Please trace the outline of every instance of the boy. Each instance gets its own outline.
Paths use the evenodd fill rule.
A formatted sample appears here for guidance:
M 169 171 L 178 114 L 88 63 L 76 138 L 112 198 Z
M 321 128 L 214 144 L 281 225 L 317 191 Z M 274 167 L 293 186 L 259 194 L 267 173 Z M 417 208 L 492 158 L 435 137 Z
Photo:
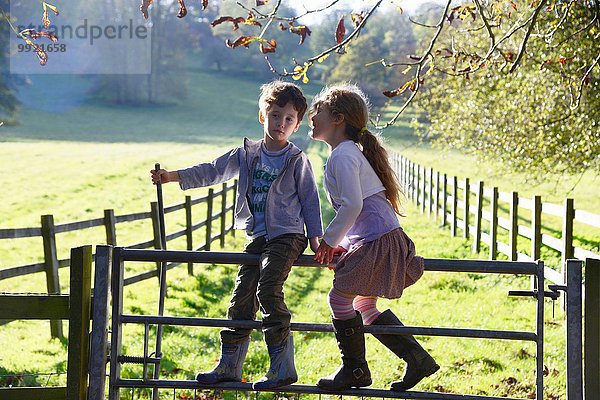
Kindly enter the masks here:
M 294 262 L 307 246 L 307 235 L 313 251 L 317 249 L 322 230 L 319 200 L 315 180 L 309 160 L 304 153 L 288 140 L 292 133 L 297 131 L 307 108 L 306 99 L 297 85 L 281 81 L 274 81 L 261 86 L 259 104 L 259 121 L 264 127 L 264 138 L 257 142 L 245 138 L 243 145 L 230 151 L 212 162 L 177 171 L 151 171 L 153 183 L 178 182 L 183 190 L 217 184 L 239 175 L 235 212 L 235 229 L 245 229 L 250 240 L 244 249 L 246 253 L 260 254 L 260 265 L 240 265 L 228 313 L 228 319 L 253 320 L 259 307 L 263 317 L 263 330 L 270 358 L 270 368 L 265 377 L 253 384 L 253 389 L 271 389 L 297 382 L 297 375 L 294 364 L 293 343 L 290 327 L 291 315 L 284 302 L 283 285 Z M 242 366 L 249 344 L 251 329 L 232 328 L 221 330 L 221 356 L 218 365 L 210 372 L 197 374 L 196 378 L 200 383 L 207 384 L 229 381 L 241 381 Z

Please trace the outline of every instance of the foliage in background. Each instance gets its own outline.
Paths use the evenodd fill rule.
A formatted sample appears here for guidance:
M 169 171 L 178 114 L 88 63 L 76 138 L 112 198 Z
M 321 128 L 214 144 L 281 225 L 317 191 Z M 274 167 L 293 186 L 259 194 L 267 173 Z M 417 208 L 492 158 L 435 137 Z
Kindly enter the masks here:
M 415 52 L 416 42 L 413 33 L 413 28 L 409 20 L 398 12 L 391 11 L 387 13 L 375 15 L 370 25 L 366 26 L 362 33 L 346 50 L 345 54 L 338 56 L 340 60 L 333 60 L 331 70 L 326 77 L 328 82 L 336 82 L 351 81 L 359 83 L 369 96 L 374 105 L 382 106 L 388 100 L 382 93 L 381 88 L 383 82 L 396 82 L 406 80 L 405 76 L 400 69 L 382 69 L 377 61 L 387 57 L 398 58 L 405 54 L 411 54 Z M 366 67 L 374 62 L 378 64 Z
M 588 170 L 600 172 L 600 82 L 598 74 L 591 71 L 600 56 L 600 30 L 591 23 L 597 10 L 580 2 L 560 3 L 541 12 L 539 20 L 529 41 L 522 65 L 514 72 L 510 73 L 511 62 L 516 57 L 522 34 L 506 42 L 502 55 L 507 60 L 497 68 L 486 68 L 476 73 L 459 73 L 473 67 L 473 55 L 482 53 L 489 44 L 489 38 L 472 33 L 480 26 L 481 20 L 468 18 L 451 26 L 438 41 L 441 47 L 436 58 L 435 71 L 425 82 L 424 94 L 417 98 L 417 105 L 426 111 L 429 120 L 420 126 L 422 135 L 431 138 L 442 146 L 473 152 L 484 160 L 499 161 L 507 171 L 527 171 L 542 179 L 557 173 L 578 174 Z M 525 19 L 529 2 L 517 1 L 511 16 L 512 20 Z M 561 19 L 567 17 L 566 21 L 561 25 Z
M 170 103 L 175 99 L 185 99 L 188 86 L 199 83 L 188 80 L 185 66 L 199 57 L 205 65 L 230 75 L 272 77 L 271 73 L 305 82 L 316 77 L 328 81 L 353 80 L 366 88 L 376 104 L 393 104 L 397 111 L 386 119 L 372 121 L 377 127 L 386 128 L 394 124 L 412 101 L 417 100 L 420 111 L 428 116 L 428 124 L 422 126 L 425 137 L 434 137 L 444 146 L 476 152 L 481 157 L 501 161 L 508 171 L 524 170 L 541 180 L 549 173 L 581 173 L 586 170 L 600 171 L 599 116 L 600 0 L 480 0 L 453 2 L 449 0 L 425 7 L 424 15 L 407 18 L 402 12 L 402 1 L 369 1 L 348 3 L 333 0 L 319 8 L 301 10 L 279 0 L 230 2 L 206 1 L 184 5 L 182 1 L 144 1 L 141 8 L 153 26 L 152 74 L 147 76 L 99 76 L 90 94 L 104 101 L 121 104 Z M 133 9 L 138 6 L 123 0 L 111 0 L 88 12 L 103 13 L 107 19 L 116 18 L 115 10 Z M 14 90 L 0 77 L 6 104 L 14 104 Z M 303 24 L 309 14 L 314 22 Z M 387 103 L 380 93 L 392 99 Z
M 94 83 L 90 93 L 96 98 L 108 103 L 125 104 L 136 106 L 147 104 L 167 104 L 186 100 L 189 82 L 186 69 L 188 45 L 184 39 L 189 36 L 188 26 L 184 25 L 167 9 L 160 7 L 154 7 L 149 11 L 152 17 L 151 42 L 151 73 L 146 75 L 125 74 L 121 75 L 100 75 L 94 78 Z M 81 15 L 91 15 L 98 14 L 100 20 L 109 21 L 114 18 L 114 10 L 127 11 L 126 15 L 136 15 L 136 11 L 139 6 L 130 1 L 122 0 L 106 0 L 99 4 L 82 3 L 82 7 L 89 8 Z M 135 54 L 131 54 L 126 61 L 135 65 L 138 59 Z

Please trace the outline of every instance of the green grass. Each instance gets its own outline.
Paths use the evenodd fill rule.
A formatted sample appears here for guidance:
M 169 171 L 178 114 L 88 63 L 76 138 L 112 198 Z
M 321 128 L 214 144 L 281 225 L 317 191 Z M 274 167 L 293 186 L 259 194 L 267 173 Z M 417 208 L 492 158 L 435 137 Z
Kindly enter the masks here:
M 262 133 L 255 114 L 259 82 L 239 81 L 195 71 L 191 76 L 190 97 L 186 103 L 162 108 L 108 107 L 86 102 L 61 112 L 23 110 L 29 116 L 20 126 L 0 129 L 0 166 L 7 174 L 0 211 L 2 228 L 38 227 L 41 214 L 54 214 L 56 224 L 101 217 L 104 209 L 113 208 L 117 215 L 147 210 L 157 196 L 147 174 L 156 161 L 171 170 L 211 159 L 239 143 L 242 136 L 259 137 Z M 535 330 L 535 301 L 507 296 L 508 289 L 529 289 L 529 280 L 523 277 L 446 273 L 426 273 L 400 300 L 381 300 L 380 309 L 391 308 L 408 325 L 523 330 Z M 528 397 L 534 388 L 535 346 L 531 343 L 454 338 L 424 337 L 418 338 L 443 368 L 415 388 L 421 390 Z M 66 371 L 66 341 L 50 340 L 48 321 L 20 321 L 0 326 L 0 341 L 10 344 L 0 348 L 0 383 L 9 384 L 3 373 Z M 169 272 L 169 295 L 165 308 L 170 315 L 224 317 L 235 276 L 235 266 L 196 266 L 196 276 L 188 277 L 184 266 Z M 165 330 L 163 376 L 191 379 L 197 371 L 210 369 L 218 357 L 218 329 L 173 327 Z M 329 270 L 295 267 L 285 286 L 286 300 L 295 321 L 328 323 L 330 318 L 326 298 L 333 274 Z M 449 232 L 408 203 L 402 224 L 423 256 L 438 258 L 487 258 L 487 253 L 471 254 L 469 240 L 451 237 Z M 332 335 L 326 333 L 295 333 L 296 363 L 301 383 L 310 384 L 336 368 L 340 358 Z M 411 159 L 450 173 L 463 173 L 475 180 L 479 176 L 469 158 L 449 158 L 414 142 L 408 122 L 404 120 L 385 133 L 389 145 L 406 153 Z M 557 307 L 555 318 L 546 303 L 545 363 L 550 371 L 546 379 L 546 398 L 565 398 L 565 361 L 564 316 Z M 367 339 L 367 357 L 373 371 L 375 387 L 385 387 L 402 375 L 404 365 L 370 335 Z M 41 239 L 0 240 L 0 268 L 37 262 L 43 257 Z M 155 278 L 125 288 L 125 312 L 155 314 L 158 288 Z M 259 378 L 269 366 L 261 333 L 255 331 L 243 374 L 248 381 Z M 105 243 L 102 227 L 58 236 L 59 258 L 66 258 L 72 246 Z M 129 244 L 151 239 L 151 226 L 147 223 L 130 223 L 117 226 L 118 243 Z M 34 275 L 0 281 L 0 291 L 45 291 L 44 275 Z M 126 354 L 142 355 L 142 329 L 128 325 L 123 339 Z M 319 180 L 326 155 L 322 144 L 314 144 L 308 152 Z M 62 375 L 49 377 L 25 377 L 15 384 L 62 384 L 66 378 Z M 183 202 L 183 194 L 175 184 L 164 186 L 165 205 Z M 186 221 L 180 212 L 167 215 L 168 233 L 180 229 Z M 228 236 L 225 251 L 240 251 L 244 242 L 242 233 L 234 237 Z M 589 182 L 576 199 L 576 207 L 595 197 Z M 127 263 L 126 277 L 152 266 Z M 62 269 L 60 275 L 62 291 L 68 291 L 68 269 Z M 141 369 L 125 365 L 122 376 L 139 376 Z M 498 177 L 501 190 L 511 190 L 509 177 Z M 169 243 L 169 248 L 185 248 L 184 238 Z M 205 209 L 200 206 L 193 212 L 198 221 L 204 217 Z M 322 206 L 326 222 L 333 216 L 330 207 Z M 186 193 L 198 197 L 204 189 Z M 309 95 L 319 89 L 316 85 L 308 88 Z M 210 97 L 215 93 L 223 93 L 223 98 Z M 298 135 L 304 135 L 307 129 L 304 125 Z M 194 239 L 202 243 L 202 232 Z
M 531 331 L 535 329 L 535 301 L 507 296 L 508 289 L 528 289 L 528 279 L 521 277 L 428 272 L 398 300 L 380 300 L 380 309 L 391 308 L 408 325 L 519 330 Z M 420 384 L 416 390 L 480 394 L 520 396 L 527 397 L 534 388 L 535 347 L 533 343 L 468 339 L 421 337 L 421 341 L 443 367 L 437 374 Z M 196 266 L 195 277 L 188 277 L 184 266 L 169 272 L 169 294 L 166 304 L 166 315 L 193 316 L 223 318 L 228 304 L 228 298 L 234 284 L 235 266 Z M 2 364 L 6 371 L 65 371 L 66 343 L 49 338 L 48 322 L 15 322 L 0 328 L 0 338 L 5 343 L 15 343 L 0 350 Z M 218 330 L 213 328 L 194 328 L 175 327 L 165 329 L 163 348 L 165 356 L 163 377 L 191 380 L 198 371 L 210 369 L 218 357 Z M 329 322 L 326 294 L 331 284 L 332 271 L 296 266 L 285 285 L 286 300 L 296 322 Z M 299 333 L 295 334 L 296 363 L 301 383 L 312 384 L 320 377 L 331 372 L 339 362 L 339 356 L 332 334 Z M 415 241 L 420 253 L 427 257 L 472 258 L 461 239 L 453 238 L 409 207 L 409 217 L 402 221 L 405 229 Z M 551 318 L 551 304 L 546 304 L 546 364 L 553 375 L 546 379 L 547 396 L 564 396 L 564 315 L 560 312 Z M 367 356 L 374 375 L 374 387 L 386 387 L 401 376 L 404 365 L 372 337 L 367 337 Z M 125 313 L 154 314 L 157 308 L 158 283 L 152 279 L 126 288 L 124 293 Z M 249 381 L 259 378 L 269 365 L 261 333 L 255 332 L 244 370 L 244 377 Z M 131 355 L 143 354 L 142 327 L 128 325 L 124 332 L 124 353 Z M 240 251 L 243 241 L 238 234 L 235 239 L 228 236 L 226 251 Z M 139 377 L 142 369 L 125 364 L 123 368 L 123 377 Z M 63 376 L 50 382 L 60 383 Z M 519 382 L 512 386 L 506 382 Z

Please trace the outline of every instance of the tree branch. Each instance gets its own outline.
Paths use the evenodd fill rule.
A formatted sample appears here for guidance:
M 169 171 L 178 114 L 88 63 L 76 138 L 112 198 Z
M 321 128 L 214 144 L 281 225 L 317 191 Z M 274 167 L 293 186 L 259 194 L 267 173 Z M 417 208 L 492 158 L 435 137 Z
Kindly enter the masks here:
M 591 20 L 589 24 L 570 35 L 557 44 L 552 47 L 554 48 L 558 48 L 578 34 L 587 30 L 593 25 L 600 20 L 600 4 L 598 0 L 594 0 L 595 10 L 594 18 Z
M 518 66 L 526 50 L 527 42 L 535 25 L 538 16 L 541 11 L 547 0 L 542 0 L 536 7 L 533 14 L 529 19 L 530 23 L 524 38 L 521 43 L 519 52 L 513 64 L 509 70 L 510 73 L 514 72 Z
M 566 20 L 567 17 L 572 6 L 575 2 L 571 0 L 568 4 L 564 14 L 561 19 L 557 24 L 550 32 L 541 35 L 546 38 L 547 43 L 549 43 L 548 39 L 551 40 L 558 29 L 558 28 L 562 26 Z
M 307 15 L 312 13 L 316 13 L 324 11 L 330 8 L 341 0 L 333 0 L 330 4 L 319 9 L 307 10 L 302 14 L 295 16 L 287 17 L 273 16 L 264 13 L 260 11 L 256 8 L 249 8 L 240 2 L 235 2 L 238 6 L 247 11 L 255 14 L 261 17 L 262 19 L 273 18 L 274 20 L 291 22 L 295 21 Z
M 409 16 L 409 18 L 408 18 L 410 22 L 419 26 L 420 26 L 433 29 L 437 29 L 437 25 L 430 25 L 422 23 L 419 22 L 414 20 Z
M 480 0 L 474 0 L 480 16 L 482 20 L 487 31 L 491 41 L 490 46 L 494 46 L 495 42 L 495 36 L 487 19 L 484 13 L 483 7 L 481 5 Z
M 573 104 L 569 107 L 572 109 L 575 109 L 579 107 L 581 98 L 583 93 L 583 84 L 584 86 L 586 80 L 589 79 L 590 75 L 592 71 L 600 62 L 600 53 L 599 53 L 592 64 L 590 66 L 585 73 L 581 79 L 579 85 L 578 89 L 578 93 L 575 104 Z
M 308 59 L 304 62 L 305 66 L 305 73 L 315 64 L 313 63 L 318 60 L 345 46 L 348 43 L 356 36 L 358 35 L 360 31 L 365 25 L 368 20 L 378 7 L 379 7 L 383 0 L 378 0 L 376 4 L 372 7 L 359 24 L 349 36 L 341 42 L 330 48 L 324 51 L 319 54 Z M 265 59 L 270 69 L 273 73 L 278 75 L 284 77 L 292 75 L 297 75 L 293 72 L 288 72 L 285 68 L 283 73 L 278 72 L 274 67 L 266 55 Z
M 357 36 L 360 31 L 367 21 L 378 7 L 379 7 L 383 0 L 378 0 L 377 2 L 365 16 L 360 23 L 355 29 L 348 37 L 338 44 L 324 51 L 318 55 L 308 59 L 307 62 L 312 63 L 320 58 L 329 54 L 344 46 L 349 42 L 356 36 Z
M 413 79 L 415 80 L 415 87 L 410 96 L 401 107 L 399 111 L 387 122 L 382 126 L 376 126 L 376 129 L 385 129 L 395 123 L 404 110 L 405 110 L 415 97 L 420 88 L 421 80 L 421 73 L 423 66 L 432 55 L 433 48 L 442 31 L 452 0 L 448 0 L 438 24 L 436 26 L 437 30 L 431 40 L 427 49 L 417 64 L 417 68 Z
M 269 20 L 265 25 L 262 30 L 259 36 L 258 37 L 262 39 L 267 30 L 275 18 L 273 17 L 275 17 L 280 6 L 282 0 L 278 0 L 274 7 L 272 11 L 268 16 Z

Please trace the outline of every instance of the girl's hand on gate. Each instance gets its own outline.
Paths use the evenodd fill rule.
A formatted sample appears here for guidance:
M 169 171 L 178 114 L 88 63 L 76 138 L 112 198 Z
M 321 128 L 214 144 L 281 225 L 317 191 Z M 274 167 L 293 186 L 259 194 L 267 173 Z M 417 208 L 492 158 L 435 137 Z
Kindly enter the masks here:
M 339 248 L 334 248 L 330 246 L 322 239 L 321 242 L 315 254 L 314 259 L 321 264 L 327 265 L 330 264 L 333 259 L 334 255 L 339 254 Z

